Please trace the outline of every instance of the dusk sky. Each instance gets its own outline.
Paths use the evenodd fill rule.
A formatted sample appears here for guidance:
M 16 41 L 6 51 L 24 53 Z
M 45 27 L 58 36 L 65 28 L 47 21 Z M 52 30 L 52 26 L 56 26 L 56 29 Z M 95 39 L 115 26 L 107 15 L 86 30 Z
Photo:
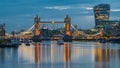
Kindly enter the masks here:
M 15 30 L 27 29 L 28 28 L 34 23 L 34 19 L 33 19 L 36 15 L 37 14 L 39 15 L 42 21 L 63 21 L 65 16 L 65 15 L 69 15 L 71 18 L 71 23 L 74 25 L 78 25 L 78 28 L 86 29 L 93 28 L 95 24 L 94 20 L 93 7 L 94 6 L 98 4 L 105 3 L 110 4 L 111 10 L 110 15 L 110 19 L 113 20 L 119 20 L 120 18 L 120 0 L 0 0 L 0 24 L 4 23 L 6 24 L 6 28 L 8 32 Z

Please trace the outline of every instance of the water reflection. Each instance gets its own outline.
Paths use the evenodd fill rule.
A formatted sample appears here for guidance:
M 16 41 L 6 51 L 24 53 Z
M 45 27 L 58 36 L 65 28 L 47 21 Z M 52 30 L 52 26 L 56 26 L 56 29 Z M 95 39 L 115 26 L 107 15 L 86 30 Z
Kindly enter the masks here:
M 95 54 L 95 61 L 97 64 L 96 63 L 95 68 L 109 68 L 109 64 L 108 64 L 110 57 L 110 53 L 109 55 L 110 52 L 108 48 L 95 48 L 95 52 L 94 50 Z
M 45 43 L 34 43 L 34 45 L 32 44 L 29 46 L 25 46 L 27 45 L 23 44 L 17 48 L 0 48 L 0 67 L 2 64 L 7 65 L 5 64 L 9 64 L 10 68 L 13 68 L 13 65 L 19 64 L 19 66 L 26 64 L 33 64 L 33 68 L 34 67 L 40 68 L 38 67 L 47 68 L 80 68 L 78 67 L 87 68 L 118 68 L 120 67 L 119 62 L 120 64 L 120 48 L 119 44 L 110 44 L 104 45 L 106 44 L 94 45 L 97 43 L 93 42 L 86 42 L 88 43 L 82 42 L 78 42 L 77 44 L 71 43 L 69 43 L 65 42 L 64 45 L 58 45 L 54 42 L 47 42 Z M 3 66 L 6 68 L 9 66 Z
M 71 58 L 71 47 L 69 42 L 64 42 L 64 64 L 65 62 L 64 68 L 70 68 L 70 63 L 69 65 Z
M 110 67 L 119 68 L 120 67 L 119 62 L 120 64 L 120 49 L 118 49 L 114 48 L 116 49 L 111 49 L 110 52 L 110 62 L 109 63 L 111 64 Z
M 64 60 L 65 64 L 66 62 L 70 63 L 71 55 L 70 43 L 66 42 L 64 42 Z
M 18 48 L 0 48 L 0 64 L 15 64 L 18 63 L 18 50 L 17 52 Z M 15 61 L 13 62 L 11 63 L 11 61 Z
M 40 50 L 41 52 L 40 48 L 40 44 L 39 43 L 35 43 L 35 63 L 39 63 L 38 64 L 40 63 L 40 58 L 41 54 Z
M 5 54 L 5 50 L 6 49 L 2 48 L 0 50 L 0 57 L 1 63 L 4 63 Z

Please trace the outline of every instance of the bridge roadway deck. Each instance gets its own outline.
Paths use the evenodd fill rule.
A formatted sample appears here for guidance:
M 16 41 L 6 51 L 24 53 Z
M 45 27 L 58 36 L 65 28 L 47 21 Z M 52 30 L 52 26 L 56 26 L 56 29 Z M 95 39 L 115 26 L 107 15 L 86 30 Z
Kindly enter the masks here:
M 40 24 L 64 24 L 66 22 L 60 21 L 40 21 Z

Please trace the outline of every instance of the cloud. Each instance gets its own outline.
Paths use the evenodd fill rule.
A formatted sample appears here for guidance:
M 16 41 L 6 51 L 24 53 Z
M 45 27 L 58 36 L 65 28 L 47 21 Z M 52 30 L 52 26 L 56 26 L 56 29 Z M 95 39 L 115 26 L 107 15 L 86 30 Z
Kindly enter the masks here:
M 109 11 L 116 12 L 120 12 L 120 9 L 112 9 Z
M 43 8 L 48 9 L 60 10 L 64 10 L 72 8 L 69 6 L 48 6 Z
M 94 9 L 90 7 L 86 7 L 86 10 L 92 10 Z
M 79 5 L 75 6 L 77 5 L 70 5 L 72 6 L 69 5 L 67 6 L 50 6 L 44 7 L 45 9 L 56 10 L 61 10 L 74 9 L 82 9 L 89 10 L 93 10 L 93 8 L 88 6 L 83 6 Z
M 93 8 L 91 7 L 81 7 L 82 9 L 89 10 L 93 10 Z

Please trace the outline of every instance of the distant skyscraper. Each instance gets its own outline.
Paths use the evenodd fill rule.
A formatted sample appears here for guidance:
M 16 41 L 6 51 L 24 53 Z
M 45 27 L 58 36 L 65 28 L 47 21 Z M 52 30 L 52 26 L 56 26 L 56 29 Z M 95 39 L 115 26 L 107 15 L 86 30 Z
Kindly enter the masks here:
M 107 21 L 109 20 L 110 10 L 110 5 L 108 4 L 101 4 L 94 6 L 94 10 L 93 8 L 94 12 L 95 22 L 95 26 L 102 26 L 101 20 L 102 21 L 104 21 L 102 20 Z
M 5 36 L 5 24 L 1 24 L 0 27 L 0 36 Z

